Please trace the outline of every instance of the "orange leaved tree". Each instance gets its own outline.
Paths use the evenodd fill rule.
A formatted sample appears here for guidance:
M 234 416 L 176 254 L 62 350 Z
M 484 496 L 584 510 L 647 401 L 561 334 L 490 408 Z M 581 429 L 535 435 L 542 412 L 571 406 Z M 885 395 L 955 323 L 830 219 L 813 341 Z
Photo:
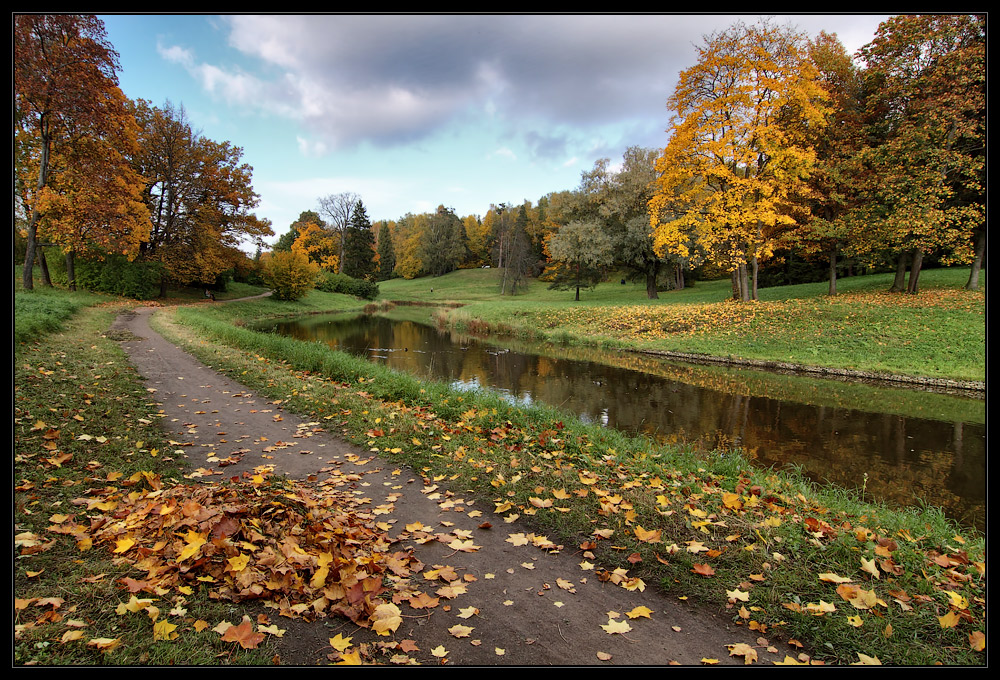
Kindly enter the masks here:
M 103 22 L 94 16 L 25 14 L 14 16 L 15 186 L 27 218 L 23 287 L 33 289 L 33 269 L 40 233 L 67 250 L 71 286 L 73 253 L 95 250 L 133 255 L 146 228 L 142 204 L 136 200 L 141 178 L 129 167 L 126 155 L 134 143 L 136 126 L 117 83 L 118 56 L 106 38 Z
M 734 296 L 743 300 L 756 299 L 756 273 L 759 261 L 770 256 L 776 236 L 795 224 L 787 209 L 816 159 L 807 132 L 824 124 L 825 93 L 818 83 L 816 69 L 809 58 L 804 37 L 792 29 L 763 20 L 751 26 L 739 22 L 724 31 L 707 37 L 697 64 L 683 72 L 669 103 L 673 111 L 671 138 L 657 162 L 657 188 L 649 205 L 656 250 L 686 258 L 692 242 L 705 251 L 713 262 L 733 274 Z M 754 271 L 752 285 L 748 276 L 748 266 Z

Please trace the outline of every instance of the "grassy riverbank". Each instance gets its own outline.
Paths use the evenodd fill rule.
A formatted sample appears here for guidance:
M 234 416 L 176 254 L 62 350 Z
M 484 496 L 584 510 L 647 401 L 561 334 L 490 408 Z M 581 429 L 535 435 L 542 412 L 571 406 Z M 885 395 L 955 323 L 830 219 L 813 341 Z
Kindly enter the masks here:
M 162 330 L 211 365 L 361 445 L 422 471 L 428 480 L 492 504 L 494 525 L 516 513 L 568 548 L 592 541 L 596 576 L 610 580 L 609 587 L 656 587 L 728 612 L 735 621 L 769 637 L 777 633 L 802 641 L 812 658 L 847 664 L 871 658 L 894 664 L 984 664 L 979 635 L 985 633 L 985 548 L 983 536 L 957 528 L 936 511 L 895 511 L 863 503 L 850 493 L 819 489 L 795 477 L 753 470 L 737 457 L 700 456 L 681 447 L 659 447 L 646 440 L 586 426 L 550 408 L 516 409 L 494 395 L 454 392 L 312 344 L 252 332 L 233 323 L 255 317 L 347 308 L 360 304 L 342 296 L 310 296 L 301 303 L 262 301 L 166 310 L 154 319 Z M 71 536 L 52 529 L 86 488 L 146 470 L 176 479 L 175 462 L 153 451 L 166 451 L 153 405 L 116 344 L 102 338 L 115 308 L 82 308 L 67 331 L 18 348 L 15 357 L 15 501 L 18 559 L 15 570 L 18 663 L 99 663 L 101 651 L 63 643 L 67 619 L 84 621 L 97 638 L 125 638 L 115 663 L 212 663 L 218 654 L 228 663 L 262 663 L 265 655 L 220 643 L 218 634 L 195 630 L 194 619 L 213 620 L 202 612 L 220 604 L 194 592 L 185 604 L 192 623 L 180 642 L 150 639 L 149 623 L 114 613 L 118 576 L 125 570 L 101 550 L 80 551 Z M 61 460 L 52 453 L 45 435 L 55 428 Z M 62 606 L 52 608 L 52 595 L 58 593 Z
M 915 296 L 885 293 L 892 280 L 889 274 L 846 278 L 839 283 L 840 296 L 827 297 L 825 282 L 761 289 L 759 302 L 737 303 L 729 300 L 729 281 L 698 282 L 685 290 L 661 293 L 658 300 L 646 300 L 644 285 L 605 283 L 582 293 L 581 303 L 573 302 L 570 292 L 549 290 L 543 282 L 531 281 L 517 297 L 500 297 L 494 270 L 465 270 L 434 278 L 382 282 L 381 299 L 463 303 L 462 307 L 440 313 L 449 325 L 464 330 L 569 344 L 591 344 L 634 349 L 690 353 L 725 358 L 770 361 L 889 374 L 968 381 L 985 381 L 985 293 L 965 291 L 966 268 L 928 270 L 921 275 L 922 292 Z

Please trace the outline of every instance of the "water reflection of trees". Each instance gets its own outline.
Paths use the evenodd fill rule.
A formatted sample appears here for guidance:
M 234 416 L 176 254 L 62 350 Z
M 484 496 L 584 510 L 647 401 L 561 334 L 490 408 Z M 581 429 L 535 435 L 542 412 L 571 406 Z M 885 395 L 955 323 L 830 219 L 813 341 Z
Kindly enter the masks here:
M 302 340 L 323 339 L 339 350 L 372 357 L 402 371 L 470 385 L 492 386 L 519 400 L 544 402 L 574 412 L 586 421 L 671 441 L 686 440 L 711 449 L 741 447 L 760 467 L 795 465 L 812 478 L 850 488 L 861 488 L 868 473 L 866 493 L 894 504 L 911 505 L 916 499 L 945 508 L 952 516 L 979 524 L 985 522 L 985 425 L 965 423 L 951 424 L 872 411 L 871 404 L 862 410 L 753 396 L 752 390 L 735 389 L 729 376 L 707 381 L 702 373 L 686 382 L 647 372 L 589 361 L 573 361 L 500 349 L 413 322 L 394 322 L 378 317 L 364 317 L 320 325 L 289 325 L 280 331 Z M 689 372 L 684 368 L 672 367 L 669 372 Z

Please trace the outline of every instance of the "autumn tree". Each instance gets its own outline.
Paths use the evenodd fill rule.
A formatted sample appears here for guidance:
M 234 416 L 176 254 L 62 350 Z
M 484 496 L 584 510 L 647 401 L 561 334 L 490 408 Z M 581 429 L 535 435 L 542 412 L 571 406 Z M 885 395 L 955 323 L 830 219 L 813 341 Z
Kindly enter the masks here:
M 492 235 L 491 223 L 481 219 L 475 215 L 469 215 L 462 219 L 469 256 L 468 264 L 475 266 L 481 266 L 490 262 L 491 235 Z
M 313 286 L 320 268 L 302 252 L 294 251 L 278 251 L 261 259 L 264 281 L 272 290 L 275 298 L 281 300 L 297 300 L 304 296 Z
M 325 222 L 326 228 L 332 231 L 338 240 L 339 246 L 339 267 L 343 267 L 345 248 L 344 234 L 350 223 L 353 209 L 361 198 L 354 192 L 341 192 L 334 194 L 329 194 L 318 199 L 319 205 L 319 211 Z M 342 269 L 337 269 L 339 274 Z
M 151 217 L 150 236 L 140 247 L 140 255 L 144 260 L 162 263 L 161 295 L 165 293 L 168 282 L 182 285 L 213 282 L 219 274 L 233 266 L 243 239 L 249 238 L 260 242 L 264 236 L 273 234 L 269 221 L 258 219 L 252 212 L 260 200 L 252 187 L 252 168 L 241 161 L 243 150 L 226 142 L 215 142 L 193 131 L 182 108 L 174 108 L 168 101 L 161 109 L 141 100 L 135 103 L 136 117 L 140 124 L 140 152 L 134 160 L 138 171 L 147 179 L 144 195 Z
M 55 236 L 73 252 L 92 245 L 116 252 L 131 253 L 142 229 L 135 225 L 134 184 L 136 179 L 123 164 L 121 155 L 131 140 L 130 122 L 117 81 L 118 56 L 107 39 L 103 23 L 94 16 L 68 15 L 19 14 L 14 16 L 13 36 L 15 132 L 15 170 L 21 203 L 27 214 L 23 285 L 26 290 L 33 289 L 33 272 L 40 226 L 51 227 Z M 82 215 L 84 203 L 95 211 L 86 225 L 73 225 L 73 220 Z M 73 202 L 81 207 L 73 215 Z
M 865 139 L 863 128 L 865 99 L 863 72 L 859 69 L 836 36 L 822 32 L 809 45 L 810 57 L 818 70 L 820 83 L 829 96 L 830 106 L 827 111 L 827 124 L 812 129 L 811 142 L 816 153 L 816 161 L 804 189 L 803 202 L 810 211 L 790 236 L 791 246 L 806 255 L 825 258 L 828 264 L 829 295 L 836 295 L 838 258 L 845 254 L 853 254 L 855 228 L 851 220 L 860 218 L 856 211 L 860 206 L 859 188 L 861 179 L 857 158 Z
M 587 218 L 599 220 L 613 241 L 616 262 L 629 271 L 632 276 L 645 280 L 648 299 L 658 298 L 657 282 L 662 270 L 669 264 L 673 264 L 675 286 L 684 279 L 678 273 L 684 262 L 678 254 L 660 254 L 655 249 L 650 227 L 649 204 L 655 188 L 657 150 L 631 147 L 625 151 L 620 168 L 612 169 L 609 158 L 597 160 L 592 170 L 582 173 L 580 189 L 581 198 L 588 211 Z
M 952 262 L 975 262 L 977 241 L 985 245 L 985 17 L 972 15 L 902 15 L 882 22 L 873 41 L 860 50 L 872 94 L 868 101 L 868 138 L 873 141 L 860 153 L 869 180 L 864 187 L 864 203 L 867 207 L 865 234 L 878 236 L 871 245 L 891 244 L 902 262 L 907 255 L 911 261 L 907 292 L 918 292 L 921 263 L 927 253 L 939 252 Z M 903 287 L 899 274 L 892 289 Z
M 299 236 L 302 229 L 308 224 L 312 223 L 322 227 L 325 225 L 317 212 L 309 210 L 301 212 L 298 218 L 290 224 L 289 229 L 279 237 L 272 249 L 274 252 L 286 251 L 290 251 L 294 242 Z
M 658 253 L 689 239 L 699 243 L 717 264 L 733 274 L 734 296 L 743 300 L 756 299 L 756 274 L 760 261 L 771 254 L 778 233 L 794 224 L 786 206 L 813 165 L 814 155 L 805 131 L 824 124 L 823 92 L 817 81 L 816 70 L 808 57 L 804 37 L 789 27 L 781 28 L 763 20 L 752 26 L 738 22 L 726 30 L 706 37 L 696 65 L 682 72 L 669 104 L 673 111 L 670 140 L 657 162 L 657 189 L 649 205 Z M 753 281 L 749 279 L 748 268 L 753 268 Z
M 373 279 L 377 269 L 374 234 L 363 202 L 359 199 L 352 210 L 350 220 L 347 227 L 344 231 L 344 249 L 342 273 L 353 278 L 367 280 Z
M 37 198 L 40 231 L 48 242 L 60 246 L 64 252 L 67 283 L 70 290 L 76 290 L 76 256 L 101 259 L 109 255 L 124 255 L 129 261 L 137 255 L 141 241 L 149 236 L 149 213 L 142 196 L 143 178 L 137 174 L 131 165 L 129 155 L 135 153 L 137 146 L 137 126 L 127 107 L 124 95 L 115 87 L 107 92 L 108 106 L 117 122 L 101 133 L 93 134 L 84 131 L 70 144 L 61 145 L 50 155 L 47 185 Z
M 304 223 L 299 223 L 296 228 L 298 235 L 290 247 L 290 251 L 304 254 L 309 261 L 326 271 L 335 272 L 339 269 L 340 255 L 339 257 L 340 241 L 330 230 L 323 227 L 321 223 L 308 221 Z
M 527 212 L 524 204 L 515 208 L 506 204 L 490 207 L 496 217 L 490 222 L 493 229 L 494 261 L 498 269 L 499 287 L 501 294 L 516 294 L 517 288 L 523 286 L 530 272 L 534 259 L 530 240 L 527 233 Z
M 547 252 L 552 263 L 551 280 L 550 288 L 561 290 L 568 289 L 575 289 L 575 300 L 580 301 L 580 288 L 592 288 L 606 277 L 607 267 L 612 264 L 614 252 L 612 239 L 599 223 L 592 221 L 573 221 L 549 236 L 547 243 Z
M 434 214 L 430 215 L 423 243 L 422 261 L 426 272 L 436 277 L 455 270 L 466 257 L 465 234 L 464 227 L 452 209 L 440 205 Z
M 424 262 L 424 249 L 423 244 L 428 232 L 429 224 L 429 216 L 425 213 L 415 215 L 410 212 L 397 220 L 393 243 L 396 255 L 396 272 L 405 279 L 413 279 L 426 273 Z

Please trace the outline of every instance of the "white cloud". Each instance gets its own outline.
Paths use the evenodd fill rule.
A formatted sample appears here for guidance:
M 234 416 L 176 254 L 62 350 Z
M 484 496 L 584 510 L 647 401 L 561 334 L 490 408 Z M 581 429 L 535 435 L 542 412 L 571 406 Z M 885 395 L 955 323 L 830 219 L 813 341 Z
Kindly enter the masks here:
M 326 154 L 328 151 L 327 145 L 322 141 L 310 141 L 300 136 L 296 136 L 297 145 L 301 154 L 307 157 L 320 157 Z
M 510 148 L 506 147 L 499 148 L 490 155 L 491 158 L 495 156 L 505 157 L 512 161 L 517 159 L 516 155 Z
M 178 46 L 164 46 L 158 43 L 157 50 L 160 55 L 167 60 L 188 67 L 194 64 L 194 56 L 192 51 Z

